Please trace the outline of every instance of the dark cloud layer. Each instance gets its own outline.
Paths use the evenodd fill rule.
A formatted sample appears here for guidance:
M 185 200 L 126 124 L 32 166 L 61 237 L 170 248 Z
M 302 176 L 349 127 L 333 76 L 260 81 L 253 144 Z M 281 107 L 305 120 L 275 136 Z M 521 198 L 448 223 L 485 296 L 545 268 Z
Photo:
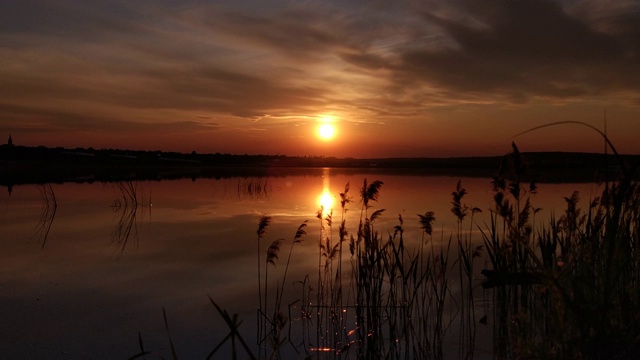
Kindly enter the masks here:
M 42 127 L 46 126 L 47 132 L 69 133 L 71 134 L 75 131 L 82 131 L 98 133 L 128 132 L 149 134 L 178 133 L 188 133 L 215 130 L 219 125 L 207 119 L 198 119 L 198 121 L 182 121 L 159 123 L 148 123 L 115 119 L 97 114 L 80 114 L 70 111 L 46 110 L 39 110 L 32 107 L 14 106 L 0 104 L 0 112 L 20 120 L 13 123 L 0 122 L 0 131 L 6 132 L 35 133 L 42 132 Z
M 437 24 L 455 42 L 456 48 L 432 51 L 426 50 L 414 50 L 401 53 L 402 65 L 397 71 L 399 81 L 405 82 L 414 77 L 438 87 L 461 93 L 485 93 L 510 98 L 516 101 L 534 97 L 562 98 L 605 94 L 609 92 L 630 91 L 637 93 L 640 88 L 640 74 L 637 70 L 640 63 L 639 42 L 631 36 L 640 30 L 640 12 L 626 13 L 608 20 L 615 25 L 621 20 L 626 24 L 615 33 L 599 32 L 581 19 L 570 16 L 558 3 L 547 1 L 524 2 L 502 1 L 486 2 L 465 2 L 456 10 L 477 20 L 480 25 L 475 27 L 459 20 L 424 12 L 425 21 Z

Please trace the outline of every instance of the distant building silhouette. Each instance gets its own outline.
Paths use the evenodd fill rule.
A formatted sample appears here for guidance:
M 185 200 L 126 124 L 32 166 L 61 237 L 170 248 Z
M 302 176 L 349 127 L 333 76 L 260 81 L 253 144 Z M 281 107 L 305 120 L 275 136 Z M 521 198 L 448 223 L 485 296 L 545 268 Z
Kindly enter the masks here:
M 7 144 L 10 148 L 11 147 L 13 146 L 13 142 L 12 137 L 10 134 L 8 140 Z

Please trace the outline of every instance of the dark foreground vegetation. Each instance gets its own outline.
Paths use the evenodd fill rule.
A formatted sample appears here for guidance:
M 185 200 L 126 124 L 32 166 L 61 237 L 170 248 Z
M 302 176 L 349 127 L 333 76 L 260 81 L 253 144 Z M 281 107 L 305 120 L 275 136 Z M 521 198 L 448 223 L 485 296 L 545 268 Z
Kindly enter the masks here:
M 251 328 L 239 329 L 240 320 L 211 299 L 212 304 L 227 324 L 228 335 L 212 346 L 208 358 L 275 359 L 279 358 L 358 359 L 427 359 L 488 357 L 486 352 L 479 353 L 479 334 L 489 332 L 489 353 L 496 359 L 636 359 L 640 351 L 640 188 L 630 175 L 632 170 L 625 166 L 620 177 L 606 182 L 600 196 L 583 204 L 576 193 L 567 195 L 565 213 L 543 220 L 535 220 L 536 208 L 532 196 L 537 190 L 535 184 L 524 181 L 527 171 L 522 155 L 514 145 L 514 151 L 504 161 L 501 173 L 491 181 L 493 203 L 489 209 L 478 209 L 465 203 L 466 190 L 461 182 L 452 187 L 451 214 L 437 214 L 428 210 L 411 220 L 400 217 L 394 229 L 378 229 L 377 224 L 385 209 L 375 209 L 383 182 L 365 180 L 353 198 L 348 183 L 340 197 L 340 212 L 336 214 L 318 211 L 319 239 L 307 239 L 307 222 L 302 223 L 290 239 L 267 240 L 271 218 L 263 215 L 256 231 L 258 291 L 256 305 L 258 309 L 257 344 L 244 340 Z M 290 262 L 300 242 L 318 242 L 317 272 L 295 279 L 288 273 Z M 458 223 L 450 233 L 437 235 L 433 225 L 436 217 L 454 216 Z M 404 239 L 404 221 L 419 222 L 422 232 L 421 239 Z M 358 226 L 350 227 L 343 218 L 347 209 L 361 211 Z M 140 353 L 130 358 L 156 358 L 159 354 L 146 348 L 140 335 Z M 490 222 L 480 224 L 473 219 L 479 211 L 489 212 Z M 171 358 L 178 359 L 180 353 L 169 336 Z M 472 235 L 480 231 L 480 239 Z
M 453 158 L 396 158 L 362 159 L 315 156 L 253 155 L 210 154 L 186 153 L 83 148 L 68 149 L 62 148 L 30 147 L 5 144 L 0 146 L 0 186 L 10 186 L 22 184 L 40 184 L 69 182 L 105 182 L 139 180 L 153 180 L 187 178 L 220 178 L 234 176 L 265 176 L 294 175 L 302 169 L 329 167 L 335 169 L 335 173 L 348 172 L 352 169 L 373 174 L 392 171 L 396 173 L 485 177 L 493 176 L 504 160 L 504 156 Z M 621 156 L 618 160 L 611 155 L 576 153 L 524 153 L 521 158 L 527 163 L 535 177 L 526 179 L 541 182 L 573 182 L 592 181 L 620 175 L 620 160 L 627 164 L 640 164 L 640 156 Z

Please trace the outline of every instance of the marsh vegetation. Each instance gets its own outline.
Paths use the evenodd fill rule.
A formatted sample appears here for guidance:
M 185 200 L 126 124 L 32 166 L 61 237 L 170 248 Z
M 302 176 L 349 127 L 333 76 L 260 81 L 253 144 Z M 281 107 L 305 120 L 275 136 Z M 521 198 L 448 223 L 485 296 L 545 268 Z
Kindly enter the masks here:
M 393 229 L 380 229 L 377 224 L 386 211 L 375 207 L 384 182 L 364 180 L 354 196 L 348 182 L 339 196 L 341 206 L 336 214 L 321 208 L 316 215 L 319 238 L 307 238 L 307 229 L 314 223 L 302 222 L 289 239 L 267 240 L 272 217 L 262 216 L 257 231 L 257 345 L 247 345 L 238 329 L 240 321 L 211 300 L 229 328 L 229 333 L 210 352 L 208 358 L 220 357 L 228 340 L 232 358 L 406 359 L 479 358 L 517 359 L 528 358 L 571 359 L 628 359 L 640 353 L 640 213 L 640 188 L 629 176 L 604 184 L 600 195 L 583 203 L 578 192 L 566 195 L 564 212 L 544 219 L 535 218 L 539 211 L 535 204 L 536 184 L 524 182 L 526 167 L 516 146 L 504 162 L 500 174 L 491 181 L 492 206 L 485 210 L 465 203 L 467 192 L 462 181 L 451 187 L 451 214 L 437 214 L 429 209 L 410 220 L 399 216 Z M 302 242 L 317 242 L 317 271 L 295 279 L 289 272 L 292 257 Z M 405 221 L 418 222 L 422 233 L 419 239 L 406 239 L 404 233 Z M 451 229 L 435 229 L 436 218 L 453 215 L 456 226 Z M 358 224 L 349 225 L 344 216 L 348 210 L 360 212 Z M 486 214 L 483 221 L 477 221 L 477 213 Z M 151 353 L 143 351 L 133 359 Z

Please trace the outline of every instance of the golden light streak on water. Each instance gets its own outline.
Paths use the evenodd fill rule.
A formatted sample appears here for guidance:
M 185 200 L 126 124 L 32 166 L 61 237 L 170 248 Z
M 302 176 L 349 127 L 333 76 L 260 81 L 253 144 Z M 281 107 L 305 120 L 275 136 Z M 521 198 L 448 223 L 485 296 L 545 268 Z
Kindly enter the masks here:
M 322 216 L 325 217 L 330 214 L 333 210 L 334 204 L 334 196 L 331 192 L 330 185 L 330 169 L 326 167 L 323 171 L 323 184 L 322 193 L 318 196 L 317 201 L 317 205 L 322 208 Z
M 311 346 L 310 351 L 324 352 L 328 352 L 335 351 L 333 350 L 335 349 L 326 347 L 320 348 L 316 348 L 312 347 Z

